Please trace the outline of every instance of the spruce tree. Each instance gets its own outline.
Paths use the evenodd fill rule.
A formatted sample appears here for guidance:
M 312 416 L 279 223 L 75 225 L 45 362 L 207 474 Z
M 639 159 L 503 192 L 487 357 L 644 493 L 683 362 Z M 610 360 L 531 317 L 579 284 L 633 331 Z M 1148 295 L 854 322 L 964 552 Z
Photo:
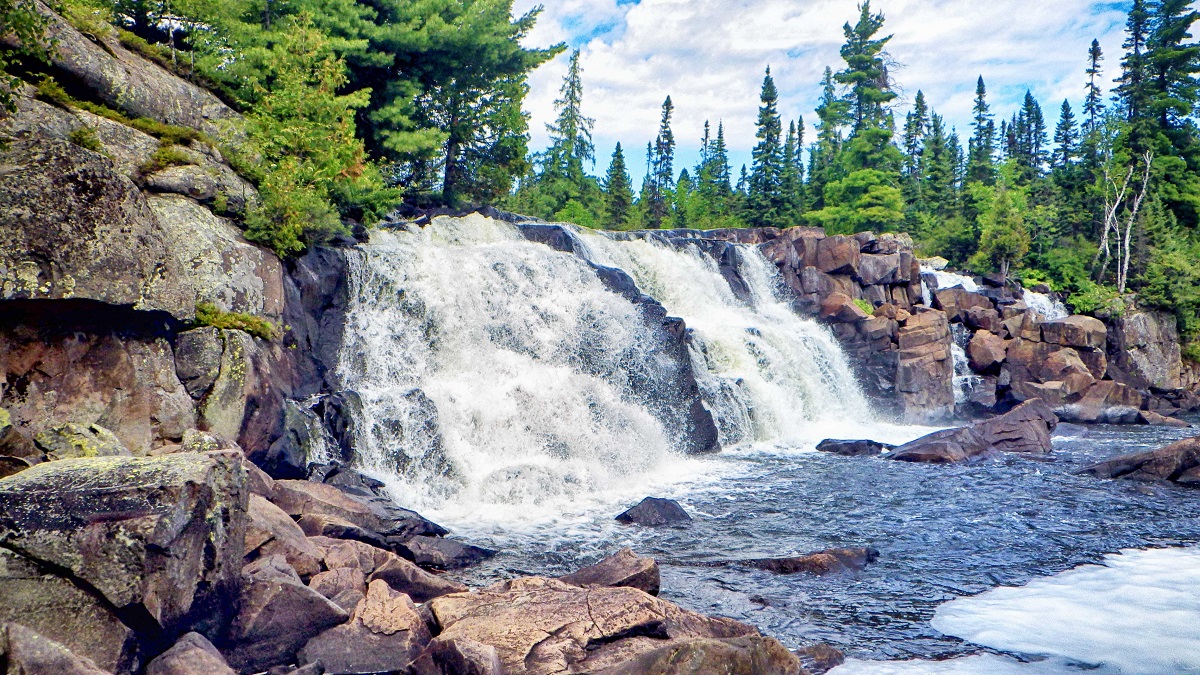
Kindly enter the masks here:
M 627 223 L 632 212 L 634 204 L 634 195 L 621 144 L 617 142 L 605 179 L 604 194 L 608 228 L 617 229 L 622 229 Z
M 783 150 L 781 146 L 782 123 L 777 109 L 778 93 L 768 66 L 763 82 L 760 98 L 761 104 L 757 121 L 756 137 L 758 141 L 752 152 L 752 167 L 749 186 L 749 221 L 756 226 L 777 226 L 783 215 Z
M 1102 91 L 1098 84 L 1102 71 L 1100 63 L 1103 59 L 1103 55 L 1099 41 L 1094 39 L 1088 51 L 1089 65 L 1085 71 L 1088 76 L 1087 92 L 1083 110 L 1085 118 L 1083 125 L 1083 134 L 1087 136 L 1097 131 L 1105 110 Z
M 1193 9 L 1191 0 L 1160 0 L 1154 4 L 1145 58 L 1147 73 L 1154 79 L 1148 104 L 1148 114 L 1156 118 L 1159 128 L 1168 133 L 1182 128 L 1193 115 L 1200 96 L 1200 84 L 1195 76 L 1200 70 L 1200 44 L 1191 41 L 1190 27 L 1200 19 L 1200 12 Z M 1182 149 L 1176 142 L 1176 150 Z
M 583 89 L 579 50 L 575 50 L 571 55 L 567 72 L 560 90 L 560 98 L 553 103 L 558 115 L 554 123 L 545 125 L 551 140 L 551 145 L 544 155 L 542 161 L 544 174 L 564 178 L 572 182 L 581 182 L 584 176 L 584 165 L 595 161 L 592 134 L 594 120 L 583 115 L 582 110 Z
M 787 227 L 798 223 L 803 212 L 805 200 L 803 190 L 802 136 L 798 133 L 796 122 L 790 122 L 782 155 L 781 195 L 782 201 L 780 226 Z
M 860 15 L 857 23 L 853 27 L 848 23 L 843 27 L 845 42 L 841 49 L 841 55 L 847 66 L 835 76 L 836 81 L 846 86 L 849 90 L 847 97 L 854 133 L 869 128 L 879 128 L 884 125 L 887 104 L 898 96 L 890 88 L 888 71 L 884 57 L 884 50 L 891 36 L 875 39 L 876 35 L 883 25 L 885 19 L 881 13 L 872 13 L 869 0 L 859 5 Z
M 987 100 L 986 86 L 981 75 L 977 82 L 975 102 L 973 108 L 974 119 L 972 124 L 973 134 L 970 140 L 967 164 L 967 180 L 991 184 L 995 178 L 994 156 L 995 152 L 995 127 Z
M 816 112 L 818 118 L 817 129 L 817 141 L 810 155 L 809 170 L 809 192 L 812 199 L 810 207 L 815 210 L 824 207 L 824 188 L 829 182 L 838 178 L 839 174 L 836 160 L 842 148 L 843 140 L 843 129 L 848 121 L 848 103 L 838 95 L 836 82 L 831 68 L 826 67 L 821 83 L 822 93 Z
M 1148 148 L 1153 133 L 1153 113 L 1151 109 L 1151 91 L 1152 83 L 1146 58 L 1147 42 L 1150 31 L 1150 15 L 1146 0 L 1134 0 L 1126 25 L 1126 38 L 1122 47 L 1127 51 L 1122 61 L 1122 73 L 1118 81 L 1117 93 L 1128 125 L 1129 146 L 1139 154 Z
M 649 152 L 650 176 L 649 202 L 647 206 L 648 228 L 653 229 L 661 229 L 669 211 L 668 194 L 674 187 L 674 158 L 675 142 L 671 126 L 671 118 L 673 111 L 673 104 L 669 95 L 663 103 L 659 132 L 653 145 Z
M 723 123 L 719 121 L 717 135 L 710 153 L 710 162 L 712 166 L 712 178 L 718 194 L 724 197 L 730 196 L 732 192 L 731 177 L 731 170 L 728 157 L 728 151 L 723 128 Z
M 1078 133 L 1074 114 L 1068 100 L 1064 100 L 1061 108 L 1060 119 L 1056 127 L 1054 138 L 1054 142 L 1056 146 L 1052 161 L 1053 168 L 1064 169 L 1068 167 L 1076 156 L 1078 149 Z

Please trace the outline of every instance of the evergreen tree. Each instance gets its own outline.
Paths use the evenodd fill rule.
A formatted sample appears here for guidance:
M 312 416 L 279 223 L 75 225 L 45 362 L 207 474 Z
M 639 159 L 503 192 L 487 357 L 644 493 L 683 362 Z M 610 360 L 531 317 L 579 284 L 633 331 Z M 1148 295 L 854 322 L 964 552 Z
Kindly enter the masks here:
M 1195 76 L 1200 70 L 1200 44 L 1191 41 L 1190 27 L 1200 20 L 1200 12 L 1193 9 L 1190 0 L 1159 0 L 1154 4 L 1145 56 L 1146 72 L 1153 80 L 1147 102 L 1147 114 L 1157 120 L 1159 129 L 1169 134 L 1176 150 L 1184 150 L 1189 141 L 1193 143 L 1194 134 L 1181 135 L 1174 133 L 1184 127 L 1194 115 L 1200 95 L 1200 84 Z
M 1126 38 L 1123 45 L 1126 52 L 1122 62 L 1122 73 L 1118 81 L 1117 92 L 1122 105 L 1125 118 L 1129 125 L 1128 142 L 1136 154 L 1146 150 L 1153 132 L 1149 127 L 1153 119 L 1150 103 L 1151 97 L 1151 81 L 1146 56 L 1147 43 L 1150 29 L 1150 15 L 1146 0 L 1134 0 L 1126 25 Z
M 782 201 L 780 226 L 787 227 L 798 223 L 803 212 L 805 200 L 804 194 L 802 148 L 802 131 L 798 131 L 796 123 L 790 122 L 782 155 L 781 195 Z
M 606 176 L 604 184 L 605 209 L 607 217 L 607 226 L 613 229 L 623 229 L 627 223 L 633 210 L 634 198 L 631 181 L 627 168 L 621 144 L 617 142 Z
M 860 15 L 857 23 L 852 27 L 848 22 L 843 28 L 845 41 L 840 53 L 847 66 L 835 76 L 836 81 L 846 86 L 849 90 L 847 98 L 854 133 L 867 129 L 877 129 L 883 126 L 888 104 L 898 96 L 890 88 L 888 71 L 883 57 L 885 47 L 891 36 L 874 39 L 884 22 L 884 16 L 880 13 L 872 14 L 869 0 L 859 6 Z
M 841 150 L 843 141 L 843 129 L 849 120 L 848 111 L 848 102 L 838 96 L 836 82 L 831 68 L 826 67 L 822 80 L 822 94 L 816 112 L 818 118 L 817 129 L 817 143 L 810 153 L 809 174 L 809 192 L 812 197 L 811 208 L 815 210 L 824 207 L 824 188 L 827 183 L 839 177 L 836 159 Z
M 954 204 L 954 197 L 957 169 L 957 149 L 952 147 L 941 115 L 933 114 L 930 119 L 929 130 L 925 138 L 922 151 L 921 164 L 923 171 L 920 177 L 922 194 L 924 198 L 922 206 L 928 205 L 934 213 L 944 217 L 948 215 Z
M 1052 162 L 1055 169 L 1064 169 L 1068 168 L 1076 156 L 1078 148 L 1078 133 L 1074 114 L 1068 100 L 1064 100 L 1061 108 L 1060 119 L 1056 127 L 1054 138 L 1056 147 Z
M 731 194 L 731 171 L 728 158 L 728 151 L 723 128 L 723 122 L 719 122 L 717 136 L 710 154 L 710 162 L 712 166 L 712 179 L 719 195 L 727 197 Z
M 995 153 L 995 127 L 986 98 L 986 86 L 981 75 L 977 82 L 976 95 L 973 110 L 974 120 L 972 125 L 973 133 L 969 143 L 967 174 L 967 180 L 991 184 L 995 177 L 994 157 Z
M 570 57 L 568 69 L 560 91 L 560 98 L 553 103 L 558 115 L 554 123 L 545 125 L 552 141 L 550 147 L 542 156 L 543 173 L 549 177 L 560 178 L 579 184 L 581 191 L 585 164 L 594 164 L 594 145 L 592 139 L 594 120 L 582 114 L 583 85 L 579 51 L 575 50 Z
M 784 212 L 783 185 L 784 158 L 781 143 L 782 123 L 777 109 L 778 93 L 768 66 L 763 83 L 760 98 L 761 104 L 757 121 L 756 137 L 758 141 L 752 152 L 752 168 L 749 185 L 749 222 L 757 226 L 777 226 Z
M 1104 59 L 1099 41 L 1094 39 L 1088 51 L 1089 65 L 1085 71 L 1088 76 L 1087 93 L 1084 105 L 1084 115 L 1083 132 L 1086 137 L 1098 130 L 1100 122 L 1104 115 L 1105 109 L 1103 98 L 1103 93 L 1098 84 L 1102 71 L 1100 63 Z
M 649 229 L 661 229 L 669 211 L 668 194 L 674 186 L 674 156 L 675 142 L 671 126 L 671 118 L 674 107 L 669 95 L 663 103 L 659 132 L 652 147 L 648 146 L 649 182 L 647 213 Z

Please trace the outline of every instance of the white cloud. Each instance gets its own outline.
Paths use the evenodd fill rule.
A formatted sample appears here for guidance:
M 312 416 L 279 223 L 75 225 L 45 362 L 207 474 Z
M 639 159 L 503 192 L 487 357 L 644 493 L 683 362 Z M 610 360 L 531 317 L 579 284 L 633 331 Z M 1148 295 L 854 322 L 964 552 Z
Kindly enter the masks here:
M 843 23 L 857 19 L 857 0 L 643 0 L 638 4 L 618 4 L 616 0 L 549 0 L 529 43 L 545 46 L 562 40 L 582 49 L 586 114 L 595 118 L 599 172 L 617 140 L 625 145 L 632 173 L 638 173 L 643 146 L 656 133 L 662 100 L 670 93 L 676 108 L 674 128 L 679 145 L 680 166 L 693 164 L 704 121 L 723 119 L 736 164 L 749 159 L 763 69 L 770 64 L 781 93 L 780 108 L 786 119 L 803 115 L 811 133 L 821 74 L 827 65 L 839 70 Z M 920 89 L 937 111 L 966 133 L 977 76 L 983 74 L 997 119 L 1010 115 L 1029 88 L 1039 100 L 1051 126 L 1065 97 L 1077 108 L 1082 97 L 1087 49 L 1093 37 L 1100 39 L 1106 55 L 1106 80 L 1111 80 L 1118 67 L 1125 14 L 1120 3 L 1075 0 L 876 0 L 872 6 L 887 16 L 884 32 L 894 34 L 888 52 L 902 66 L 893 73 L 908 100 Z M 565 56 L 533 73 L 528 104 L 535 149 L 547 144 L 544 124 L 554 118 L 553 103 L 565 71 Z M 518 0 L 517 11 L 524 11 L 535 3 L 531 0 Z

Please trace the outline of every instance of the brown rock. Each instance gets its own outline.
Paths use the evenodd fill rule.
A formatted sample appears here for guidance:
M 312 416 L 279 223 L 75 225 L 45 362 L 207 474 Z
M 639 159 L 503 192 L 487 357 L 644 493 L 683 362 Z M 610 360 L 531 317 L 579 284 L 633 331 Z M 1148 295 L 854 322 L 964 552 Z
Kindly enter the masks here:
M 817 261 L 816 266 L 823 272 L 830 274 L 842 274 L 853 275 L 858 273 L 858 268 L 861 258 L 861 245 L 851 237 L 840 235 L 836 235 L 819 240 L 817 247 Z
M 603 672 L 610 675 L 801 675 L 800 661 L 772 637 L 748 636 L 728 639 L 690 638 L 674 641 Z
M 446 640 L 439 638 L 433 640 L 426 649 L 414 662 L 411 667 L 413 675 L 504 675 L 496 648 L 465 638 Z
M 653 558 L 637 556 L 630 548 L 625 548 L 595 564 L 559 578 L 563 582 L 582 587 L 600 586 L 607 587 L 629 587 L 641 590 L 651 595 L 658 595 L 660 588 L 660 578 L 659 567 Z
M 192 632 L 184 635 L 168 650 L 151 661 L 145 670 L 145 675 L 235 675 L 234 671 L 230 668 L 221 654 L 209 641 L 200 634 Z
M 359 541 L 381 548 L 386 548 L 387 544 L 383 537 L 376 533 L 360 527 L 349 521 L 334 515 L 309 513 L 303 515 L 296 523 L 305 535 L 311 537 L 326 537 L 336 539 L 347 539 Z
M 309 581 L 308 586 L 324 596 L 332 600 L 345 591 L 356 591 L 364 594 L 367 588 L 366 579 L 361 568 L 353 567 L 343 567 L 322 572 L 316 575 Z
M 905 444 L 886 456 L 887 459 L 910 462 L 929 463 L 954 463 L 985 458 L 991 454 L 990 445 L 980 432 L 971 427 L 964 427 L 935 432 Z
M 1058 419 L 1050 406 L 1040 399 L 1034 399 L 1018 406 L 1008 413 L 988 420 L 977 422 L 973 425 L 990 447 L 1002 452 L 1047 454 L 1051 452 L 1051 434 L 1057 425 Z
M 813 266 L 809 266 L 803 268 L 800 272 L 799 277 L 802 289 L 804 293 L 814 294 L 822 298 L 827 296 L 834 291 L 835 285 L 832 277 Z
M 1162 426 L 1180 428 L 1187 428 L 1192 425 L 1187 422 L 1173 417 L 1169 417 L 1152 411 L 1139 411 L 1139 419 L 1142 424 L 1153 426 Z
M 706 617 L 685 610 L 635 589 L 620 587 L 583 589 L 555 580 L 532 577 L 503 582 L 474 593 L 460 593 L 437 598 L 428 605 L 442 628 L 441 639 L 466 638 L 495 647 L 505 671 L 534 675 L 569 672 L 595 672 L 630 661 L 657 648 L 670 645 L 665 641 L 696 637 L 727 638 L 759 635 L 753 627 L 728 619 Z
M 1103 322 L 1096 318 L 1080 315 L 1074 315 L 1067 318 L 1053 321 L 1043 322 L 1041 326 L 1043 341 L 1065 346 L 1104 350 L 1106 345 L 1107 330 Z
M 977 330 L 968 346 L 968 355 L 971 369 L 979 373 L 993 372 L 997 370 L 1007 357 L 1008 346 L 1007 342 L 994 333 L 984 330 Z
M 230 665 L 241 671 L 259 672 L 275 665 L 292 663 L 297 651 L 310 640 L 331 627 L 345 622 L 349 617 L 345 611 L 317 592 L 305 586 L 280 554 L 257 560 L 246 567 L 245 572 L 249 578 L 240 597 L 240 610 L 230 630 L 231 647 L 226 652 Z
M 879 255 L 875 254 L 863 254 L 860 259 L 858 270 L 858 275 L 862 284 L 868 286 L 880 284 L 887 285 L 901 282 L 900 264 L 901 256 L 897 253 Z
M 993 302 L 985 296 L 966 290 L 959 285 L 948 289 L 934 291 L 933 296 L 935 308 L 945 312 L 951 322 L 963 322 L 971 308 L 993 309 Z
M 495 551 L 440 537 L 430 537 L 417 535 L 397 546 L 397 551 L 402 555 L 409 557 L 419 566 L 443 570 L 458 569 L 472 565 L 495 555 Z
M 1183 440 L 1153 451 L 1122 456 L 1090 466 L 1080 473 L 1100 478 L 1125 478 L 1137 480 L 1160 480 L 1173 481 L 1196 487 L 1193 477 L 1200 466 L 1200 437 Z
M 249 562 L 257 558 L 281 554 L 300 576 L 307 578 L 321 572 L 321 562 L 324 556 L 323 552 L 307 539 L 305 534 L 289 516 L 275 505 L 258 495 L 250 495 L 248 511 L 249 523 L 247 528 L 244 559 Z
M 880 552 L 870 547 L 858 547 L 856 548 L 836 548 L 801 556 L 782 558 L 756 559 L 741 561 L 739 564 L 780 574 L 790 574 L 800 572 L 806 572 L 821 576 L 833 573 L 862 570 L 867 564 L 876 561 Z
M 833 292 L 821 304 L 819 316 L 824 319 L 846 323 L 853 323 L 867 319 L 869 315 L 862 309 L 847 295 L 839 292 Z
M 369 581 L 384 580 L 393 588 L 410 596 L 417 602 L 426 602 L 434 598 L 455 593 L 460 593 L 467 590 L 463 584 L 430 573 L 403 559 L 393 555 L 375 569 L 369 576 Z
M 448 533 L 445 529 L 423 518 L 414 512 L 398 507 L 389 500 L 378 498 L 353 496 L 335 486 L 303 480 L 278 480 L 271 500 L 292 517 L 298 519 L 307 514 L 321 514 L 335 516 L 350 522 L 364 529 L 378 533 L 383 536 L 403 541 L 417 535 L 441 536 Z
M 977 330 L 983 330 L 998 334 L 1005 330 L 1004 324 L 1002 323 L 999 312 L 990 307 L 972 307 L 966 310 L 965 319 L 965 323 L 971 328 Z
M 845 656 L 843 652 L 825 643 L 818 644 L 805 647 L 795 652 L 799 659 L 804 670 L 813 675 L 821 675 L 845 663 Z
M 674 500 L 652 497 L 647 497 L 633 507 L 613 518 L 623 524 L 635 524 L 652 527 L 682 525 L 692 521 L 691 516 Z
M 74 654 L 64 646 L 48 639 L 19 623 L 0 623 L 0 663 L 6 666 L 6 672 L 10 675 L 111 675 L 108 671 L 102 670 L 91 660 Z
M 297 655 L 301 664 L 321 662 L 327 675 L 346 675 L 363 673 L 394 672 L 405 670 L 425 648 L 432 638 L 426 624 L 407 595 L 393 591 L 384 581 L 374 581 L 369 585 L 365 598 L 359 603 L 351 620 L 347 623 L 330 629 L 310 640 Z

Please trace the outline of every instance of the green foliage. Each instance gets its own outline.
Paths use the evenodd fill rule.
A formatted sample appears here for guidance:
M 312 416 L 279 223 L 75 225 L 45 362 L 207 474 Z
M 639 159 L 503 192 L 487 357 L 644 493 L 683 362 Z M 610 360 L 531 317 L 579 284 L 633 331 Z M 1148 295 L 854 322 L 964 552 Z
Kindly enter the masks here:
M 35 95 L 40 99 L 68 110 L 79 109 L 130 127 L 157 138 L 166 145 L 182 145 L 192 141 L 198 141 L 214 145 L 213 141 L 200 131 L 186 127 L 168 124 L 147 118 L 131 118 L 106 106 L 73 98 L 51 77 L 45 77 L 38 84 Z
M 71 143 L 92 151 L 104 154 L 105 150 L 96 133 L 95 128 L 86 125 L 80 127 L 69 134 L 68 139 Z
M 1193 341 L 1184 345 L 1182 351 L 1182 357 L 1194 364 L 1200 364 L 1200 341 Z
M 195 322 L 197 326 L 207 326 L 230 330 L 240 330 L 262 340 L 270 342 L 278 338 L 279 334 L 277 327 L 263 318 L 243 313 L 236 313 L 221 311 L 213 303 L 197 303 L 195 308 L 196 316 Z
M 852 302 L 860 309 L 869 316 L 873 315 L 875 310 L 873 306 L 869 301 L 862 299 L 856 299 Z
M 139 168 L 142 174 L 150 174 L 171 166 L 185 165 L 194 163 L 187 153 L 177 146 L 163 144 L 152 155 L 150 159 Z
M 47 22 L 37 11 L 35 3 L 31 0 L 0 0 L 0 37 L 5 38 L 12 37 L 22 46 L 16 49 L 0 46 L 0 110 L 14 110 L 11 91 L 21 85 L 20 79 L 6 72 L 10 65 L 23 58 L 31 58 L 42 61 L 47 61 L 47 54 L 44 35 Z
M 1077 290 L 1070 295 L 1067 302 L 1076 313 L 1105 316 L 1122 316 L 1126 310 L 1126 303 L 1122 296 L 1113 287 L 1096 284 L 1090 280 L 1082 283 Z

